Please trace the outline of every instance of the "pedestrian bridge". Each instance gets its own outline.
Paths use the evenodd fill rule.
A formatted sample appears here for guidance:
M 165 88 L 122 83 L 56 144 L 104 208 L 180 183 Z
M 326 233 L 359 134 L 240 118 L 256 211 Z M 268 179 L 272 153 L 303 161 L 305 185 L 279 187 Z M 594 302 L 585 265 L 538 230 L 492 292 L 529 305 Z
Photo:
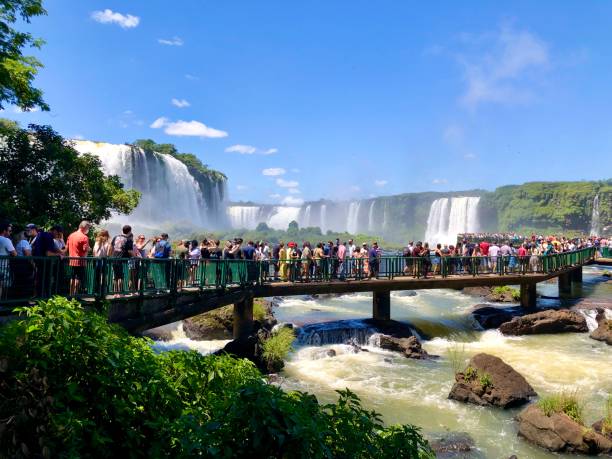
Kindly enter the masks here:
M 373 319 L 389 320 L 391 316 L 390 291 L 445 288 L 458 289 L 477 286 L 520 285 L 521 303 L 526 308 L 535 307 L 537 283 L 558 277 L 560 294 L 570 293 L 574 282 L 582 282 L 582 266 L 595 260 L 595 248 L 586 248 L 577 251 L 536 257 L 444 257 L 431 262 L 420 257 L 382 256 L 373 264 L 362 258 L 350 258 L 343 261 L 328 258 L 305 263 L 300 260 L 278 260 L 266 261 L 202 259 L 198 260 L 165 259 L 71 258 L 47 257 L 0 257 L 0 307 L 7 313 L 12 306 L 26 304 L 56 295 L 76 298 L 93 307 L 109 303 L 109 320 L 137 332 L 187 318 L 230 304 L 234 304 L 234 334 L 235 338 L 248 334 L 252 328 L 254 298 L 262 297 L 361 292 L 373 292 Z M 274 279 L 274 264 L 285 278 Z

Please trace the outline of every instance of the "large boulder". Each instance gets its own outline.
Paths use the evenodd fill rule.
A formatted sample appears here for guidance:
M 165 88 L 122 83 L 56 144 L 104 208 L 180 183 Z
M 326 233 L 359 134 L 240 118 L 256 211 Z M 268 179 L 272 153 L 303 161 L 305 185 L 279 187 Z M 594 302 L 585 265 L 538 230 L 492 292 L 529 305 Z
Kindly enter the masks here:
M 594 431 L 604 436 L 612 442 L 612 421 L 603 418 L 592 424 L 592 427 Z
M 510 321 L 515 317 L 521 316 L 525 314 L 524 308 L 520 307 L 497 307 L 484 304 L 479 304 L 474 307 L 471 313 L 472 316 L 477 323 L 485 330 L 499 328 L 502 324 Z
M 526 379 L 498 357 L 483 353 L 473 356 L 466 369 L 455 375 L 455 382 L 449 394 L 449 399 L 485 406 L 495 406 L 503 408 L 511 408 L 528 402 L 530 398 L 537 395 Z
M 612 320 L 606 318 L 605 313 L 603 309 L 598 309 L 598 312 L 596 318 L 598 326 L 590 335 L 591 338 L 597 340 L 605 342 L 609 345 L 612 345 Z
M 588 429 L 563 413 L 553 413 L 548 415 L 536 404 L 532 404 L 520 413 L 517 418 L 519 425 L 518 435 L 539 446 L 555 452 L 561 452 L 591 454 L 607 454 L 612 452 L 612 441 L 592 429 Z
M 587 332 L 588 328 L 586 320 L 584 316 L 577 312 L 569 310 L 548 310 L 526 315 L 520 317 L 515 317 L 510 321 L 503 324 L 499 327 L 500 331 L 506 335 L 518 335 L 541 334 L 575 332 Z
M 415 336 L 411 336 L 408 338 L 398 338 L 388 335 L 380 334 L 377 340 L 380 348 L 392 351 L 403 353 L 407 358 L 420 359 L 425 359 L 430 358 L 429 354 L 421 347 L 421 344 Z
M 435 454 L 437 459 L 479 459 L 484 457 L 476 448 L 473 438 L 467 433 L 463 432 L 442 432 L 440 433 L 433 433 L 428 436 L 428 440 L 431 447 Z

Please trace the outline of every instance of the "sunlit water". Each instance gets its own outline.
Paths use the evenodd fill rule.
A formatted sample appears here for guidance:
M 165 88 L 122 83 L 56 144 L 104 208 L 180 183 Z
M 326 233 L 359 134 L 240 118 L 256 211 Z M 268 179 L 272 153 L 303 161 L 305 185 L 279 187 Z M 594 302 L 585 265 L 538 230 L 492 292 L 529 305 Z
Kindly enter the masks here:
M 496 459 L 516 454 L 520 459 L 562 457 L 531 445 L 517 437 L 517 424 L 513 419 L 521 409 L 506 410 L 479 407 L 448 400 L 447 396 L 454 381 L 450 352 L 460 354 L 464 363 L 477 352 L 486 352 L 500 357 L 523 375 L 541 396 L 561 390 L 578 390 L 584 402 L 586 422 L 590 424 L 604 416 L 604 402 L 612 391 L 612 351 L 607 344 L 590 339 L 587 334 L 566 334 L 514 337 L 505 337 L 495 330 L 480 331 L 469 313 L 482 299 L 451 290 L 422 290 L 415 292 L 392 292 L 392 319 L 411 322 L 425 338 L 422 346 L 431 354 L 440 355 L 437 360 L 412 360 L 369 344 L 363 345 L 369 352 L 354 353 L 353 347 L 343 344 L 316 346 L 296 345 L 283 370 L 280 385 L 287 390 L 301 390 L 313 393 L 323 402 L 336 400 L 335 390 L 349 388 L 359 395 L 365 406 L 382 414 L 386 423 L 412 423 L 421 427 L 426 434 L 448 431 L 467 432 L 474 438 L 480 457 Z M 301 297 L 284 298 L 274 312 L 279 322 L 290 322 L 299 326 L 324 322 L 370 318 L 372 311 L 371 294 L 359 294 L 313 298 Z M 600 268 L 586 267 L 580 293 L 585 303 L 612 305 L 612 282 L 606 283 Z M 158 349 L 194 349 L 207 354 L 222 347 L 228 341 L 194 341 L 187 338 L 177 324 L 173 324 L 173 340 L 155 343 Z M 538 293 L 550 297 L 558 297 L 557 282 L 538 284 Z M 539 299 L 539 304 L 568 305 L 576 301 L 571 299 Z M 585 311 L 591 328 L 595 326 L 594 313 Z M 332 348 L 336 354 L 333 358 L 326 354 Z

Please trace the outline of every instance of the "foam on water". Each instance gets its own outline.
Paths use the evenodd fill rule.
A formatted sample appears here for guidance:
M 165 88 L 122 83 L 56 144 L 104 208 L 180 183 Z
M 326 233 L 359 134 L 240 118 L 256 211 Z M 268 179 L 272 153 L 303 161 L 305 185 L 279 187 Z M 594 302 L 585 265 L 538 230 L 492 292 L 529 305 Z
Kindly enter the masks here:
M 202 341 L 198 340 L 193 340 L 187 337 L 184 332 L 182 322 L 176 322 L 167 326 L 170 329 L 171 339 L 167 341 L 154 341 L 153 348 L 159 351 L 180 350 L 194 350 L 204 355 L 212 353 L 223 348 L 230 340 L 206 340 Z

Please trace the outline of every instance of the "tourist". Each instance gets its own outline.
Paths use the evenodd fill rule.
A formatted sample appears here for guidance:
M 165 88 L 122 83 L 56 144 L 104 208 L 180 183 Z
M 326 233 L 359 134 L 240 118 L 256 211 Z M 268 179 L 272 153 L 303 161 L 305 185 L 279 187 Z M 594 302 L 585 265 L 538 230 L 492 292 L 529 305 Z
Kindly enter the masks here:
M 500 248 L 495 241 L 489 247 L 488 251 L 490 262 L 490 268 L 493 273 L 497 273 L 498 271 L 497 265 L 498 263 L 498 257 L 500 250 Z
M 186 240 L 183 240 L 178 243 L 174 255 L 177 259 L 182 260 L 188 259 L 188 255 L 190 250 L 190 241 Z M 161 258 L 165 258 L 163 257 L 158 257 Z
M 76 259 L 86 257 L 90 249 L 88 235 L 91 225 L 88 221 L 84 220 L 79 224 L 78 229 L 69 235 L 67 242 L 67 250 L 70 258 L 69 263 L 71 273 L 70 284 L 70 295 L 73 296 L 80 292 L 80 285 L 85 282 L 86 268 L 86 261 Z M 61 235 L 63 231 L 56 226 L 54 230 L 56 234 Z
M 440 272 L 442 256 L 441 250 L 442 246 L 439 242 L 434 250 L 434 256 L 432 259 L 432 273 L 434 276 Z
M 322 242 L 318 242 L 313 253 L 313 257 L 315 266 L 315 276 L 320 279 L 322 272 L 323 267 L 322 267 L 325 257 L 323 246 Z
M 421 257 L 422 261 L 422 273 L 424 278 L 426 279 L 427 275 L 430 271 L 431 264 L 430 255 L 430 250 L 428 242 L 425 242 L 420 252 L 419 256 Z
M 155 239 L 146 239 L 145 235 L 141 234 L 135 239 L 134 245 L 134 254 L 142 258 L 147 258 L 146 246 L 150 243 L 153 245 Z
M 113 284 L 115 293 L 119 293 L 123 291 L 124 287 L 127 288 L 128 273 L 129 267 L 126 260 L 134 256 L 134 248 L 133 237 L 130 225 L 124 225 L 122 228 L 122 233 L 114 237 L 111 242 L 111 252 L 113 259 L 112 264 L 114 277 L 113 278 Z
M 280 266 L 280 262 L 281 252 L 283 251 L 284 247 L 284 243 L 285 242 L 281 241 L 279 243 L 274 246 L 272 253 L 273 260 L 274 276 L 274 280 L 278 280 L 279 278 Z
M 56 248 L 62 256 L 66 255 L 67 249 L 66 243 L 64 241 L 63 231 L 64 232 L 62 225 L 55 225 L 49 230 L 54 239 L 54 243 Z
M 528 254 L 526 244 L 524 243 L 518 248 L 517 253 L 519 260 L 520 271 L 522 274 L 526 273 L 528 264 L 529 262 L 527 255 Z
M 15 234 L 14 240 L 13 238 L 14 243 L 14 247 L 16 251 L 17 256 L 22 257 L 30 257 L 32 254 L 32 250 L 31 245 L 28 241 L 26 231 L 20 231 Z
M 378 246 L 377 242 L 373 242 L 372 246 L 368 253 L 368 261 L 370 273 L 368 277 L 376 279 L 378 277 L 380 264 L 380 255 Z
M 111 249 L 110 236 L 108 230 L 104 229 L 97 234 L 94 245 L 93 250 L 93 256 L 99 258 L 106 258 L 112 254 Z
M 167 233 L 161 233 L 159 239 L 156 243 L 154 247 L 155 249 L 154 258 L 161 259 L 167 259 L 171 257 L 172 251 L 172 247 L 168 239 L 169 237 Z M 130 229 L 130 235 L 131 233 L 131 227 Z
M 348 244 L 347 250 L 348 252 L 348 258 L 352 258 L 354 257 L 354 253 L 356 249 L 356 245 L 354 243 L 353 239 L 349 239 Z
M 303 242 L 301 258 L 303 277 L 305 282 L 309 282 L 312 258 L 312 251 L 310 247 L 310 242 Z
M 337 248 L 337 257 L 339 265 L 338 268 L 338 276 L 340 280 L 344 280 L 345 278 L 345 258 L 347 249 L 346 248 L 346 242 L 344 242 L 339 244 Z
M 61 257 L 61 254 L 56 247 L 53 236 L 51 233 L 39 229 L 35 224 L 30 223 L 26 226 L 26 230 L 31 238 L 32 256 L 37 258 L 34 259 L 35 269 L 35 282 L 36 296 L 41 297 L 48 297 L 51 293 L 51 284 L 55 270 L 55 263 L 59 263 L 59 259 L 54 257 Z M 52 257 L 54 258 L 42 258 L 44 257 Z
M 242 250 L 243 259 L 250 260 L 254 260 L 255 258 L 255 253 L 256 251 L 255 246 L 253 241 L 248 241 L 247 244 Z
M 489 268 L 489 250 L 490 244 L 488 241 L 484 240 L 480 242 L 479 246 L 482 257 L 483 257 L 482 262 L 482 266 L 483 270 L 488 270 Z
M 40 232 L 36 224 L 28 224 L 26 228 L 28 235 L 32 238 L 30 243 L 32 247 L 32 256 L 38 257 L 53 256 L 61 255 L 55 244 L 55 242 L 52 234 L 41 229 Z
M 0 225 L 0 257 L 14 257 L 18 255 L 10 238 L 12 230 L 12 225 L 6 222 L 2 222 Z M 3 299 L 3 294 L 10 285 L 10 264 L 8 258 L 2 258 L 0 261 L 0 299 Z

